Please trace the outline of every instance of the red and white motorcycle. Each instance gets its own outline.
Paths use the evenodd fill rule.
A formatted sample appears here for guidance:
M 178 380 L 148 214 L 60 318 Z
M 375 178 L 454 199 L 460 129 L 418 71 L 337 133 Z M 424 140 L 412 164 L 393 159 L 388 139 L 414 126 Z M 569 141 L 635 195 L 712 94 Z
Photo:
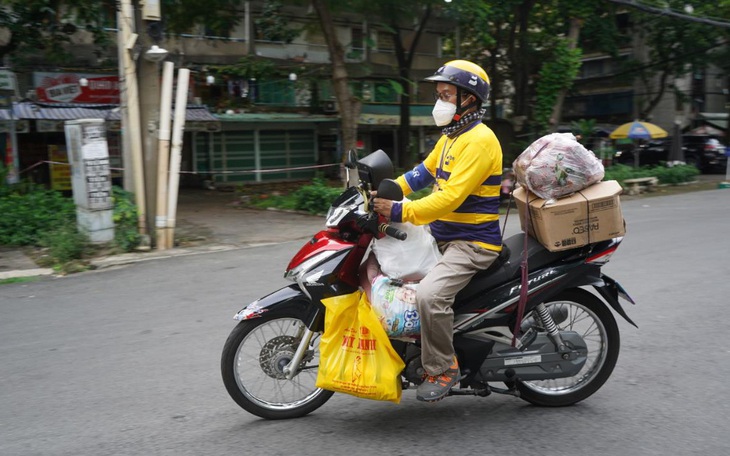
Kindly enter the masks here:
M 611 309 L 633 324 L 619 303 L 619 296 L 634 303 L 620 285 L 600 271 L 621 243 L 621 237 L 566 251 L 550 252 L 531 238 L 527 238 L 526 250 L 529 265 L 528 290 L 521 324 L 516 326 L 521 287 L 521 255 L 526 241 L 523 233 L 504 240 L 504 249 L 498 260 L 487 270 L 479 272 L 457 296 L 454 305 L 454 345 L 463 377 L 450 394 L 484 396 L 494 393 L 510 394 L 539 406 L 565 406 L 584 400 L 597 391 L 611 375 L 618 358 L 620 343 L 619 330 Z M 403 195 L 397 184 L 391 180 L 393 168 L 387 154 L 379 150 L 360 160 L 350 156 L 347 169 L 359 171 L 359 185 L 347 188 L 333 203 L 326 218 L 325 229 L 317 233 L 294 255 L 286 269 L 285 277 L 294 283 L 246 305 L 234 318 L 239 321 L 225 343 L 221 361 L 222 379 L 231 398 L 249 413 L 268 419 L 299 418 L 321 407 L 334 393 L 315 386 L 319 361 L 319 340 L 323 331 L 325 310 L 321 299 L 357 292 L 359 283 L 358 270 L 372 240 L 385 234 L 402 239 L 405 235 L 369 209 L 370 192 L 377 188 L 379 197 L 401 200 Z M 406 366 L 402 374 L 404 388 L 422 382 L 419 336 L 390 339 Z M 598 295 L 585 289 L 594 288 Z

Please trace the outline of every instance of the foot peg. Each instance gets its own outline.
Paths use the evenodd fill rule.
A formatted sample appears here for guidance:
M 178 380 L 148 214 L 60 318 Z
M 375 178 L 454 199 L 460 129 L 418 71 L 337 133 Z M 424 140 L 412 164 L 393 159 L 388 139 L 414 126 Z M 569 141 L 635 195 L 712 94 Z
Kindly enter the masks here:
M 459 388 L 457 389 L 453 389 L 447 394 L 450 396 L 474 396 L 485 397 L 491 394 L 490 388 L 475 389 L 471 388 Z

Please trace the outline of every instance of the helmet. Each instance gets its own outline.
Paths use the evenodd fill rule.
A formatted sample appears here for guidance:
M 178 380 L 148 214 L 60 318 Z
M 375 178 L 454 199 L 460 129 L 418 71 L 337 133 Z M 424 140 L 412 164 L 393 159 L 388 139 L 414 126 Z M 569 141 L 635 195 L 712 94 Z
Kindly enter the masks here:
M 426 81 L 435 82 L 444 82 L 453 85 L 474 95 L 483 103 L 488 99 L 490 80 L 485 70 L 475 63 L 465 60 L 454 60 L 446 63 L 442 66 L 431 76 L 425 78 Z

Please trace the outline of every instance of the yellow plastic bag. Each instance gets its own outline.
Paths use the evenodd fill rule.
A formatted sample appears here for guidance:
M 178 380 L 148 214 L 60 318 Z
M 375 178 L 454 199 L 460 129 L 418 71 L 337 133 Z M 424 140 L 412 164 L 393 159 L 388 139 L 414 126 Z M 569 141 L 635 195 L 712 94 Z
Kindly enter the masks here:
M 321 302 L 326 306 L 325 329 L 320 344 L 320 362 L 316 384 L 320 388 L 350 394 L 358 397 L 399 403 L 401 396 L 401 385 L 400 374 L 405 366 L 399 355 L 394 350 L 385 332 L 370 306 L 365 295 L 361 291 L 352 294 L 325 299 Z

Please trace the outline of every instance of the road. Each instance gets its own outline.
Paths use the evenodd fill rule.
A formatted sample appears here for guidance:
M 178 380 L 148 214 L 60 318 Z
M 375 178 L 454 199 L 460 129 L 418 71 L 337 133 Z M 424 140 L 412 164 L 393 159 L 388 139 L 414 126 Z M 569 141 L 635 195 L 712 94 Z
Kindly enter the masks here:
M 628 230 L 626 240 L 604 270 L 622 283 L 639 304 L 626 309 L 640 329 L 619 320 L 623 348 L 614 374 L 598 393 L 576 406 L 558 409 L 536 408 L 516 398 L 494 395 L 487 398 L 452 397 L 433 405 L 416 402 L 413 391 L 406 391 L 400 405 L 362 400 L 339 394 L 319 410 L 303 419 L 273 422 L 261 420 L 243 411 L 228 397 L 220 379 L 219 358 L 224 341 L 235 323 L 231 317 L 246 303 L 286 283 L 280 276 L 297 242 L 139 263 L 125 267 L 0 287 L 0 456 L 52 455 L 320 455 L 515 454 L 568 455 L 730 455 L 728 435 L 730 359 L 730 341 L 725 340 L 730 287 L 727 258 L 730 251 L 730 191 L 718 190 L 668 197 L 638 199 L 623 203 Z M 507 231 L 513 233 L 517 215 L 511 216 Z

